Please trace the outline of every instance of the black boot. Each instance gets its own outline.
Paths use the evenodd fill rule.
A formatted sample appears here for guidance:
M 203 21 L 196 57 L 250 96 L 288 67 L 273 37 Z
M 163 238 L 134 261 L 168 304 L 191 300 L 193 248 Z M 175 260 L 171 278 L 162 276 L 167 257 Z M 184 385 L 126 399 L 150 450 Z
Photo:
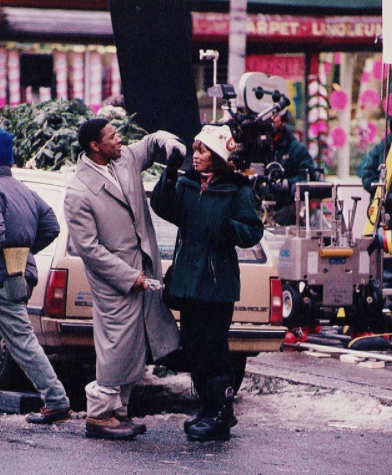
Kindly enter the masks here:
M 189 426 L 186 432 L 189 439 L 199 441 L 224 440 L 230 439 L 230 429 L 233 416 L 234 418 L 233 410 L 234 388 L 226 385 L 231 378 L 223 377 L 212 378 L 211 385 L 208 389 L 207 405 L 205 413 L 195 424 Z
M 196 414 L 188 418 L 184 422 L 184 430 L 186 434 L 190 426 L 195 424 L 207 413 L 205 408 L 206 404 L 206 389 L 207 385 L 205 379 L 200 376 L 198 376 L 192 372 L 191 376 L 193 385 L 196 392 L 199 397 L 201 403 L 201 407 Z
M 206 390 L 208 383 L 206 383 L 205 378 L 196 377 L 196 375 L 192 375 L 192 381 L 195 389 L 200 399 L 202 406 L 197 412 L 196 414 L 188 418 L 184 422 L 184 430 L 187 434 L 189 427 L 197 423 L 206 415 L 207 411 L 206 407 L 208 404 L 206 400 Z M 237 418 L 235 417 L 233 408 L 233 404 L 231 404 L 230 423 L 230 427 L 234 427 L 238 422 Z M 231 379 L 225 379 L 225 384 L 231 384 Z
M 203 406 L 202 408 L 199 409 L 196 414 L 188 418 L 184 421 L 184 429 L 185 433 L 189 433 L 188 432 L 189 427 L 197 423 L 205 416 L 206 412 L 206 411 Z
M 190 426 L 191 426 L 197 423 L 205 416 L 207 411 L 206 411 L 203 407 L 198 410 L 196 414 L 188 418 L 184 421 L 184 429 L 185 433 L 187 433 Z M 238 421 L 234 413 L 233 405 L 232 402 L 229 406 L 230 415 L 229 413 L 230 421 L 230 426 L 231 428 L 235 426 L 238 422 Z

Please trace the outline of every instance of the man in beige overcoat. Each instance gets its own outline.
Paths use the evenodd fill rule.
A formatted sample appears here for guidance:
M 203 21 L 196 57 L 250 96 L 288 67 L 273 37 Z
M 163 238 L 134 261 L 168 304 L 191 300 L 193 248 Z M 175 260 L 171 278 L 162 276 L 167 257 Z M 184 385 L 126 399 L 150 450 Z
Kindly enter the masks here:
M 79 130 L 79 142 L 84 151 L 77 163 L 76 174 L 67 190 L 65 201 L 65 213 L 70 234 L 76 248 L 83 260 L 93 299 L 94 340 L 96 352 L 96 380 L 86 386 L 87 404 L 86 437 L 116 439 L 130 439 L 146 430 L 145 424 L 135 424 L 128 416 L 127 410 L 132 388 L 144 375 L 148 348 L 156 361 L 179 348 L 179 336 L 173 316 L 162 302 L 160 292 L 149 289 L 147 278 L 162 280 L 161 264 L 155 234 L 140 173 L 152 165 L 158 153 L 165 152 L 168 157 L 176 148 L 185 156 L 186 149 L 176 136 L 162 131 L 146 136 L 139 142 L 123 147 L 114 128 L 106 119 L 93 119 L 82 124 Z

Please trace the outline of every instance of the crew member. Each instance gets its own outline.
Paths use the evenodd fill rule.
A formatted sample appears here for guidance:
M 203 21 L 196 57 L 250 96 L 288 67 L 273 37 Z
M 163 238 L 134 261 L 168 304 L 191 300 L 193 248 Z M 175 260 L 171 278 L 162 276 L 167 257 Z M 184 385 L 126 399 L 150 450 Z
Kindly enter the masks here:
M 270 200 L 276 202 L 274 217 L 274 221 L 278 224 L 285 226 L 295 224 L 296 220 L 294 201 L 293 187 L 297 182 L 312 181 L 318 180 L 317 178 L 313 160 L 305 145 L 301 143 L 291 131 L 287 125 L 290 120 L 290 114 L 287 110 L 283 115 L 277 115 L 272 117 L 273 125 L 273 147 L 274 159 L 283 167 L 282 174 L 276 182 L 266 183 L 259 192 L 264 199 Z
M 28 316 L 26 305 L 38 280 L 36 263 L 33 255 L 45 248 L 58 236 L 60 229 L 53 209 L 34 192 L 12 176 L 11 167 L 13 163 L 13 135 L 0 128 L 0 247 L 1 251 L 0 256 L 0 332 L 11 355 L 43 397 L 45 404 L 39 414 L 30 413 L 26 418 L 28 422 L 38 424 L 49 424 L 67 420 L 70 416 L 69 400 L 62 384 L 58 379 L 34 332 Z M 26 265 L 21 263 L 20 268 L 13 269 L 12 263 L 7 261 L 9 252 L 24 254 L 27 259 Z

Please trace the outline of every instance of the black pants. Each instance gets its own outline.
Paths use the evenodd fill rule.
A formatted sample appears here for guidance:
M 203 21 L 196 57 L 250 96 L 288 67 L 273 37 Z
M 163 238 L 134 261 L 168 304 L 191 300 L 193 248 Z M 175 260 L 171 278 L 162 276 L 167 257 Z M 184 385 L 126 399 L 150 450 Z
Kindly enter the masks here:
M 181 337 L 184 356 L 191 371 L 191 376 L 196 389 L 203 403 L 205 398 L 208 382 L 218 376 L 225 377 L 234 384 L 234 374 L 230 356 L 228 341 L 228 333 L 232 319 L 234 307 L 234 303 L 216 303 L 188 300 L 181 312 Z

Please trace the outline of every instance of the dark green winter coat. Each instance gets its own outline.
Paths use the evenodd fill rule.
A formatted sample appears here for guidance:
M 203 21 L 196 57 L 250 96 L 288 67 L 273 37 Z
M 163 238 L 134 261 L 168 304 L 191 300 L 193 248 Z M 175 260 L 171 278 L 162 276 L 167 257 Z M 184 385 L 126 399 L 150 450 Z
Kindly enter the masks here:
M 196 172 L 179 178 L 176 184 L 166 179 L 165 171 L 152 193 L 151 206 L 160 217 L 178 226 L 179 230 L 179 240 L 170 290 L 170 294 L 175 297 L 211 302 L 231 302 L 238 301 L 240 297 L 240 275 L 237 255 L 235 247 L 248 248 L 258 243 L 263 236 L 263 225 L 256 213 L 251 189 L 248 184 L 248 179 L 237 173 L 231 171 L 210 184 L 207 190 L 200 194 L 200 175 Z

